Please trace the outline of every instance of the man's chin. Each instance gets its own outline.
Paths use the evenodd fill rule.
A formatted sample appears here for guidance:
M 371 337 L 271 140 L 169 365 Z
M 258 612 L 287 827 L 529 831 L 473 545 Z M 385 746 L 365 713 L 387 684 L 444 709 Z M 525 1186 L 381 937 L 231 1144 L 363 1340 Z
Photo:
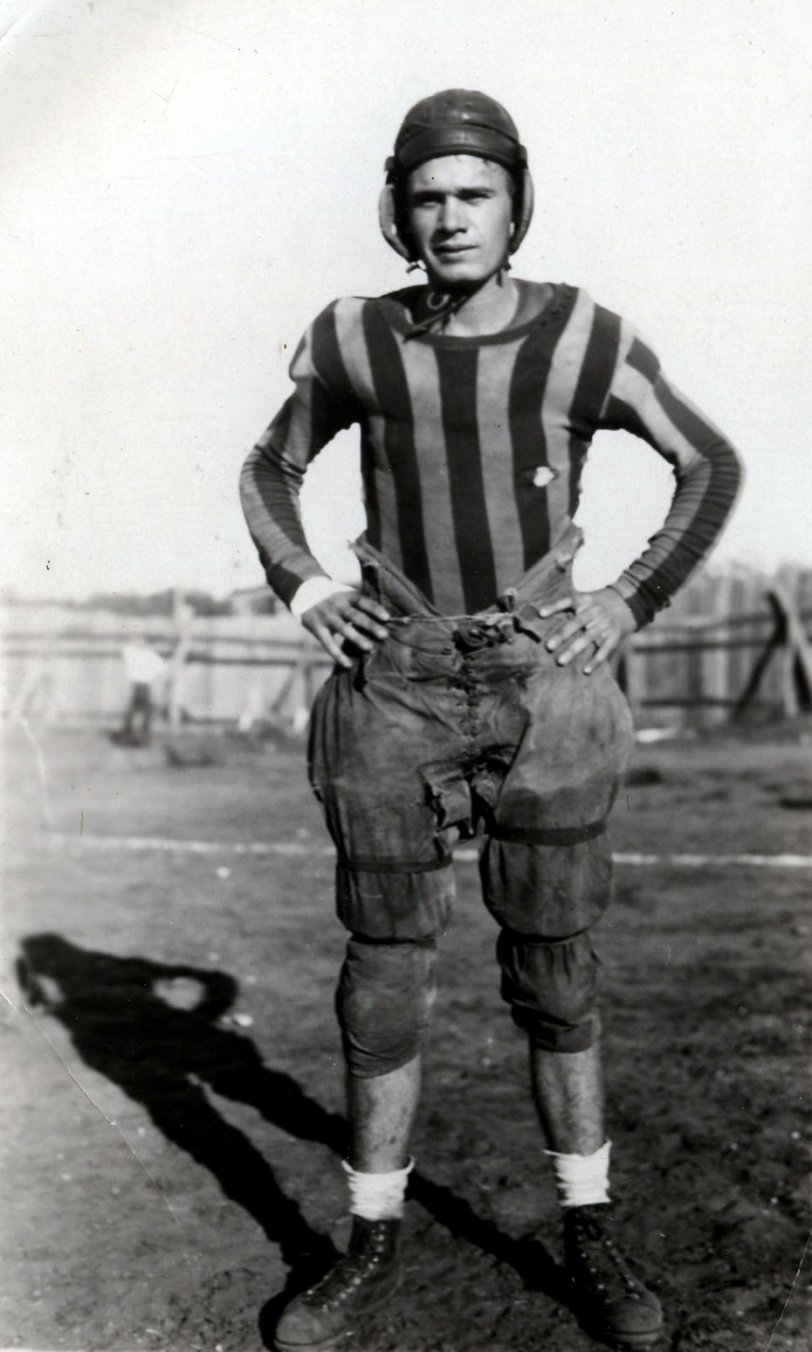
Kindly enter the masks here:
M 429 267 L 429 275 L 431 283 L 436 289 L 452 291 L 462 289 L 470 289 L 479 285 L 487 279 L 487 275 L 482 269 L 471 262 L 461 263 L 448 264 Z

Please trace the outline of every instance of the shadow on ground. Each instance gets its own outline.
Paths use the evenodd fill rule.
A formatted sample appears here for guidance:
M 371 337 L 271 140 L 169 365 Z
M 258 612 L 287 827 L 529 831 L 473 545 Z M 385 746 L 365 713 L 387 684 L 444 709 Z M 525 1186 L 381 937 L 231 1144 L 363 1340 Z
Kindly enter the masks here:
M 203 1085 L 225 1098 L 252 1106 L 271 1124 L 299 1139 L 321 1143 L 343 1156 L 347 1145 L 346 1122 L 305 1094 L 292 1076 L 265 1066 L 252 1039 L 219 1024 L 238 996 L 238 982 L 227 973 L 83 949 L 55 933 L 40 933 L 23 939 L 17 965 L 18 981 L 29 1008 L 40 1007 L 63 1024 L 84 1063 L 116 1084 L 131 1099 L 140 1104 L 163 1135 L 211 1172 L 228 1198 L 245 1208 L 276 1246 L 290 1272 L 284 1289 L 267 1303 L 260 1315 L 260 1331 L 268 1347 L 276 1320 L 288 1298 L 320 1276 L 338 1255 L 331 1239 L 310 1227 L 297 1203 L 285 1193 L 265 1158 L 242 1132 L 225 1120 L 208 1098 Z M 567 1305 L 566 1276 L 537 1237 L 512 1238 L 491 1221 L 481 1218 L 466 1200 L 414 1170 L 409 1193 L 434 1220 L 496 1260 L 513 1268 L 528 1288 Z

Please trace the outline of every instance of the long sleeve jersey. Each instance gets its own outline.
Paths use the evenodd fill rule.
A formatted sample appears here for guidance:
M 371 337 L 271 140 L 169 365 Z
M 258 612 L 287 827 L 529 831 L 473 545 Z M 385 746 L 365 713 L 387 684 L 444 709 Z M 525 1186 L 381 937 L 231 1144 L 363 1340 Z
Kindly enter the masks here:
M 639 627 L 664 606 L 712 545 L 733 505 L 740 478 L 739 458 L 723 435 L 667 381 L 653 352 L 627 322 L 573 286 L 518 282 L 522 302 L 510 327 L 484 336 L 454 336 L 414 325 L 423 288 L 411 288 L 374 299 L 348 298 L 335 301 L 321 313 L 302 338 L 289 369 L 296 389 L 245 461 L 241 480 L 242 506 L 272 589 L 289 605 L 303 581 L 325 575 L 304 539 L 298 497 L 307 465 L 340 430 L 359 424 L 368 541 L 405 573 L 443 614 L 471 613 L 486 608 L 556 543 L 577 510 L 583 466 L 595 432 L 621 428 L 642 437 L 674 469 L 675 491 L 665 522 L 614 585 L 629 605 Z

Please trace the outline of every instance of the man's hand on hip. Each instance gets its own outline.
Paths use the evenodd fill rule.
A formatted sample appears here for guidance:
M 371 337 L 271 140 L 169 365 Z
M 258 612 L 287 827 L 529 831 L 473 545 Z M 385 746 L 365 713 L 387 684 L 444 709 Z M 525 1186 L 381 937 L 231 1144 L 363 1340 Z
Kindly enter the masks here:
M 316 637 L 328 653 L 341 667 L 350 668 L 353 660 L 343 650 L 343 643 L 348 642 L 365 651 L 372 651 L 379 641 L 387 637 L 388 632 L 384 625 L 389 616 L 385 608 L 373 599 L 365 596 L 356 590 L 341 590 L 325 598 L 302 613 L 300 619 L 303 626 Z
M 594 592 L 574 593 L 540 609 L 540 615 L 544 618 L 575 611 L 556 625 L 545 642 L 546 649 L 555 653 L 557 663 L 562 666 L 568 665 L 583 653 L 593 649 L 592 654 L 583 668 L 584 674 L 589 674 L 609 658 L 623 640 L 636 629 L 635 619 L 630 608 L 617 592 L 608 587 Z

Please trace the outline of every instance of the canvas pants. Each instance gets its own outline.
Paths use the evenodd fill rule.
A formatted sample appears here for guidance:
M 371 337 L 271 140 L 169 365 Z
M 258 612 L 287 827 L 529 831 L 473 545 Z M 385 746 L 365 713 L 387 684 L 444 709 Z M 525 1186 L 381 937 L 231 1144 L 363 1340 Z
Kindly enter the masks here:
M 365 591 L 388 608 L 388 636 L 370 653 L 358 653 L 351 669 L 337 668 L 317 696 L 311 722 L 309 768 L 337 853 L 337 914 L 350 933 L 336 1000 L 349 1068 L 359 1077 L 386 1074 L 417 1054 L 432 1006 L 437 938 L 448 926 L 454 890 L 452 847 L 461 836 L 482 835 L 479 867 L 484 901 L 500 928 L 497 949 L 503 995 L 515 1020 L 539 1047 L 565 1053 L 587 1049 L 598 1035 L 596 960 L 590 932 L 609 902 L 612 860 L 605 825 L 634 741 L 629 708 L 606 663 L 584 675 L 585 656 L 562 668 L 543 644 L 554 620 L 540 618 L 540 607 L 572 592 L 571 563 L 582 536 L 572 526 L 554 548 L 488 610 L 471 616 L 442 616 L 399 571 L 368 545 L 359 545 Z

